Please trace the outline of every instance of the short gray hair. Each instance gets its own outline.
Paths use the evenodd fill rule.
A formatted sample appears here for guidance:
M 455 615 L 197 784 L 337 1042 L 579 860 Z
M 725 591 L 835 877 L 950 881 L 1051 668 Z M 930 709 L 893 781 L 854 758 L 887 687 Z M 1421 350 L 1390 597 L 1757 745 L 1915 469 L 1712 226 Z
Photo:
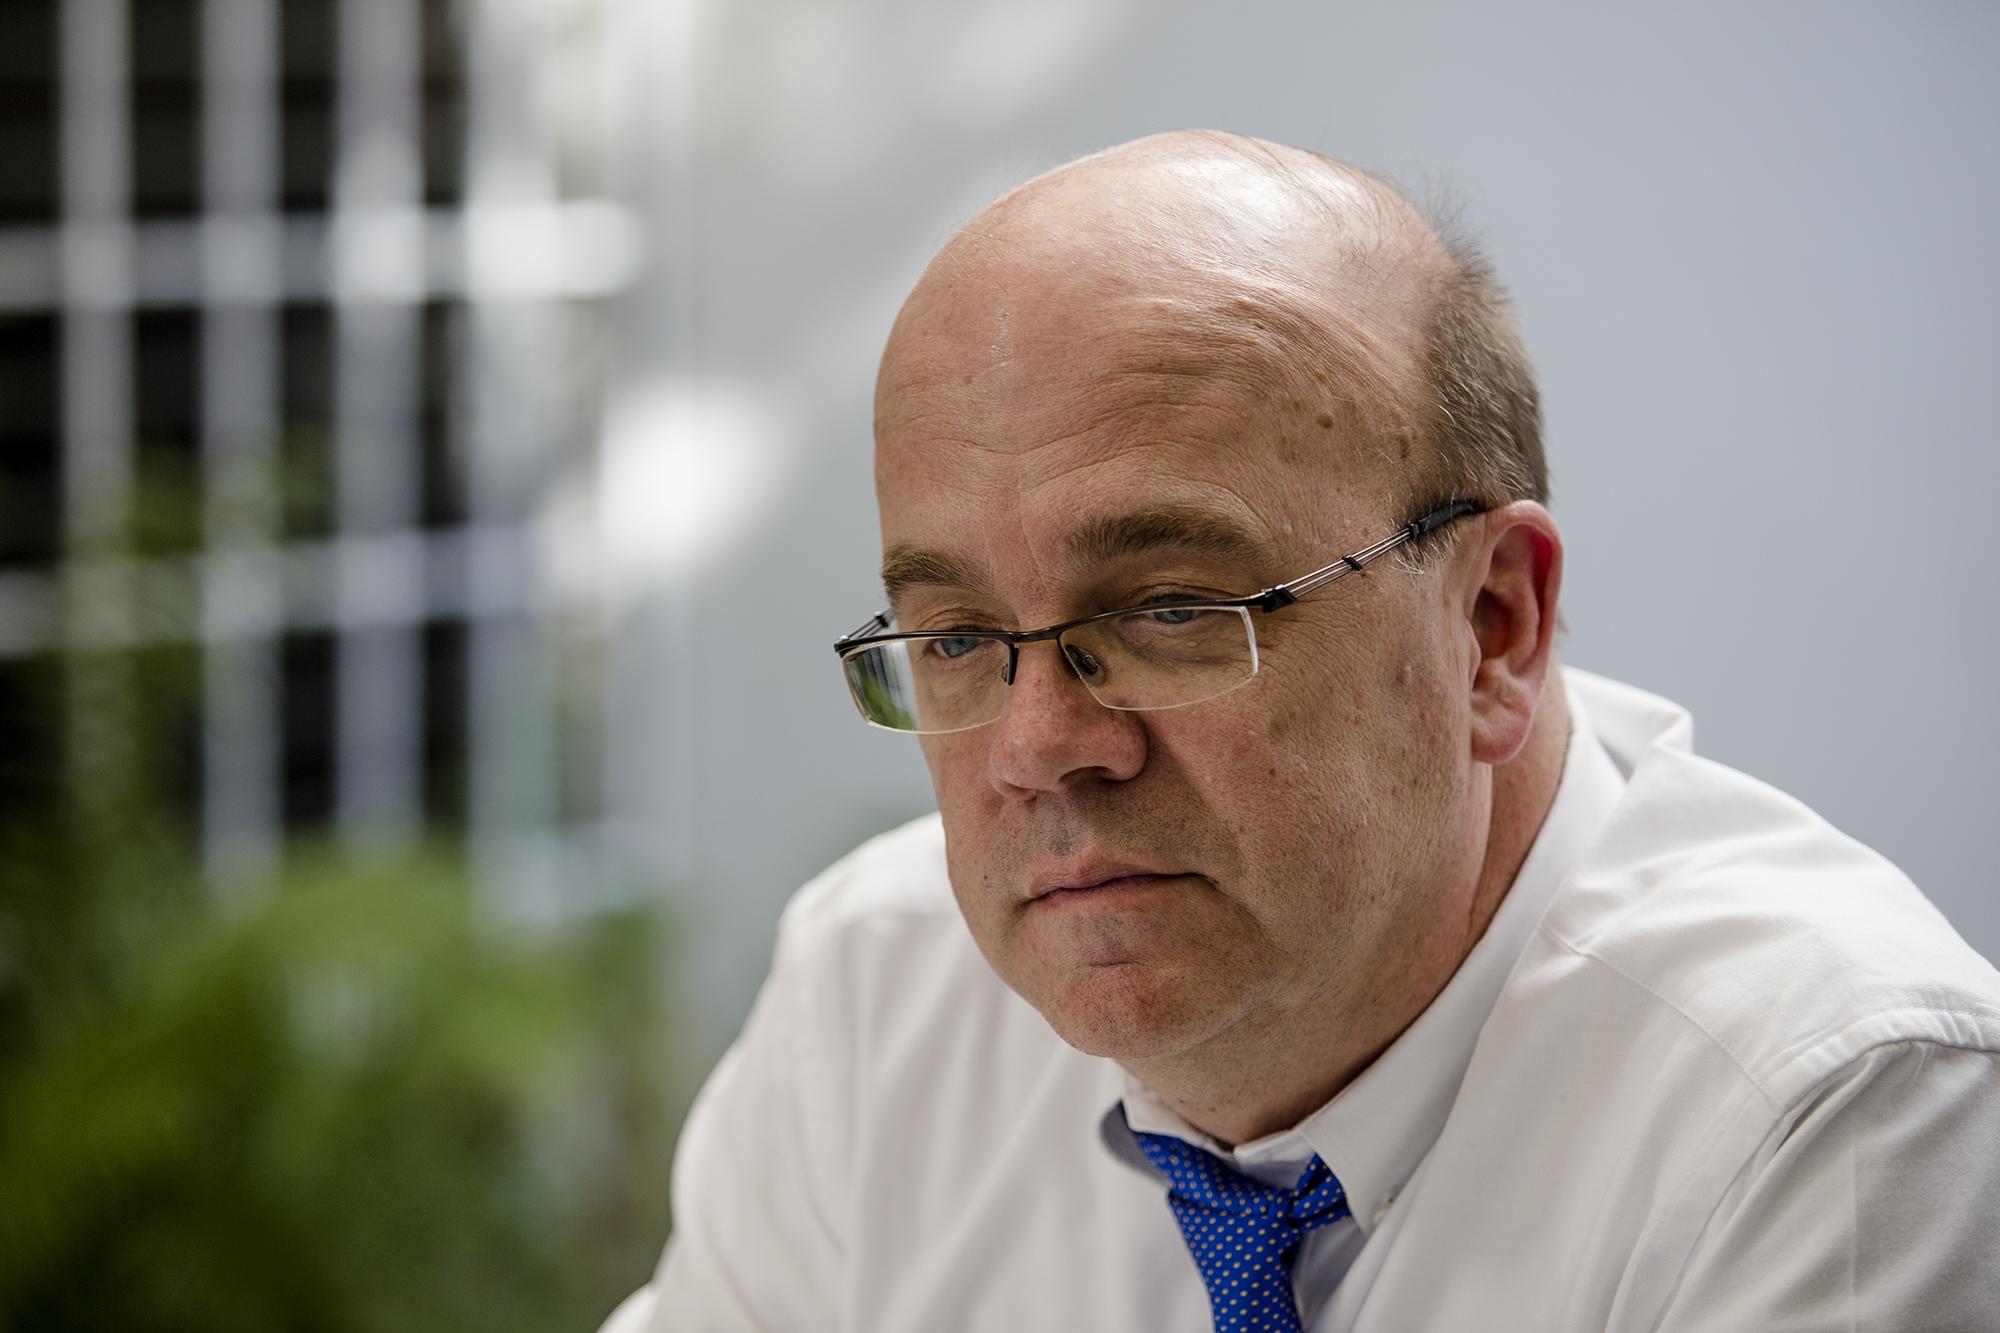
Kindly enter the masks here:
M 1512 304 L 1480 246 L 1448 224 L 1436 230 L 1450 261 L 1436 284 L 1423 326 L 1421 354 L 1423 395 L 1421 429 L 1428 456 L 1416 481 L 1418 503 L 1474 500 L 1489 508 L 1519 500 L 1548 501 L 1549 483 L 1542 439 L 1539 391 Z

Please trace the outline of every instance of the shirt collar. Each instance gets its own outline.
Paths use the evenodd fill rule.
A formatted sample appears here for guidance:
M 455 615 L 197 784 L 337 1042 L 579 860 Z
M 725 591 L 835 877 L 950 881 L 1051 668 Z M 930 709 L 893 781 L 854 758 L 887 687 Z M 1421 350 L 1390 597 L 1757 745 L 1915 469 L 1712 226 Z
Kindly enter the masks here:
M 1107 1098 L 1117 1099 L 1099 1126 L 1105 1143 L 1115 1156 L 1143 1171 L 1151 1170 L 1130 1131 L 1170 1134 L 1205 1148 L 1262 1183 L 1290 1187 L 1316 1153 L 1344 1184 L 1354 1218 L 1369 1232 L 1440 1134 L 1480 1033 L 1500 991 L 1554 892 L 1590 845 L 1623 792 L 1625 779 L 1600 742 L 1573 689 L 1569 691 L 1572 723 L 1562 776 L 1547 816 L 1519 872 L 1484 933 L 1445 987 L 1397 1040 L 1330 1101 L 1295 1126 L 1229 1150 L 1191 1126 L 1135 1078 L 1111 1061 L 1104 1061 Z

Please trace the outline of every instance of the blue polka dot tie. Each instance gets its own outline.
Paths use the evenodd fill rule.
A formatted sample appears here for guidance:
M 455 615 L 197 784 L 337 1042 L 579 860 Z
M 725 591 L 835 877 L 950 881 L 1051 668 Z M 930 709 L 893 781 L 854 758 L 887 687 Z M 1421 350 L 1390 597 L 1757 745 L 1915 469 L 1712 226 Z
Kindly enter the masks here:
M 1292 1189 L 1269 1186 L 1240 1174 L 1215 1156 L 1175 1137 L 1135 1131 L 1134 1136 L 1150 1161 L 1169 1181 L 1168 1199 L 1209 1294 L 1217 1333 L 1298 1333 L 1301 1326 L 1291 1286 L 1290 1269 L 1303 1234 L 1351 1215 L 1342 1185 L 1317 1155 Z

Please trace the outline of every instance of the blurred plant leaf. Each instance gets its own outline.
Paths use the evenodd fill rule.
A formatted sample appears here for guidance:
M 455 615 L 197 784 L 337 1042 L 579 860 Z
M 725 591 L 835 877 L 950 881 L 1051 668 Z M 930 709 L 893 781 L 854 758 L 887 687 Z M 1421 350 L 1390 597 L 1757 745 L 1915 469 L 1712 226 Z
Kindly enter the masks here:
M 435 852 L 392 863 L 351 863 L 326 853 L 306 860 L 247 914 L 191 913 L 155 932 L 127 975 L 10 1063 L 0 1095 L 0 1172 L 9 1200 L 0 1213 L 0 1324 L 10 1328 L 272 1329 L 544 1328 L 587 1325 L 608 1300 L 565 1268 L 589 1230 L 591 1199 L 619 1190 L 622 1163 L 602 1161 L 579 1177 L 544 1156 L 585 1093 L 610 1081 L 648 1101 L 661 1064 L 633 1066 L 621 1028 L 649 1025 L 653 924 L 636 914 L 602 919 L 563 935 L 527 937 L 484 926 L 461 866 Z
M 92 1330 L 390 1332 L 396 1330 L 590 1328 L 649 1268 L 665 1229 L 669 1047 L 659 994 L 663 932 L 654 916 L 635 911 L 532 932 L 503 925 L 483 906 L 460 857 L 440 844 L 394 858 L 347 857 L 329 848 L 294 853 L 277 879 L 225 907 L 197 879 L 187 833 L 156 797 L 161 708 L 180 667 L 132 660 L 64 664 L 71 688 L 51 686 L 50 698 L 75 698 L 82 673 L 121 725 L 71 777 L 65 798 L 0 814 L 0 1329 L 56 1333 Z

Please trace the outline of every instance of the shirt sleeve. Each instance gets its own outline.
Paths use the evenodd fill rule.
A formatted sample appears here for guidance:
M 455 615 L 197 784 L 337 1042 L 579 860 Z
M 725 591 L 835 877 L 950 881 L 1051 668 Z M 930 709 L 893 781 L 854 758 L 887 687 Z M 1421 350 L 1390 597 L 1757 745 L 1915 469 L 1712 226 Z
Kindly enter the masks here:
M 1876 1048 L 1831 1076 L 1778 1126 L 1733 1185 L 1699 1241 L 1658 1329 L 1670 1333 L 1730 1328 L 1772 1330 L 1922 1329 L 1942 1333 L 2000 1328 L 2000 1270 L 1993 1237 L 2000 1189 L 2000 1055 L 1990 1051 L 1904 1041 Z
M 635 1292 L 619 1305 L 600 1327 L 599 1333 L 646 1333 L 656 1305 L 653 1288 L 649 1285 Z
M 719 1063 L 691 1110 L 677 1147 L 672 1180 L 673 1228 L 652 1286 L 654 1313 L 646 1333 L 823 1330 L 836 1327 L 841 1248 L 831 1197 L 841 1158 L 838 1102 L 829 1078 L 837 1045 L 831 1006 L 815 993 L 818 962 L 782 924 L 773 968 L 737 1041 Z

